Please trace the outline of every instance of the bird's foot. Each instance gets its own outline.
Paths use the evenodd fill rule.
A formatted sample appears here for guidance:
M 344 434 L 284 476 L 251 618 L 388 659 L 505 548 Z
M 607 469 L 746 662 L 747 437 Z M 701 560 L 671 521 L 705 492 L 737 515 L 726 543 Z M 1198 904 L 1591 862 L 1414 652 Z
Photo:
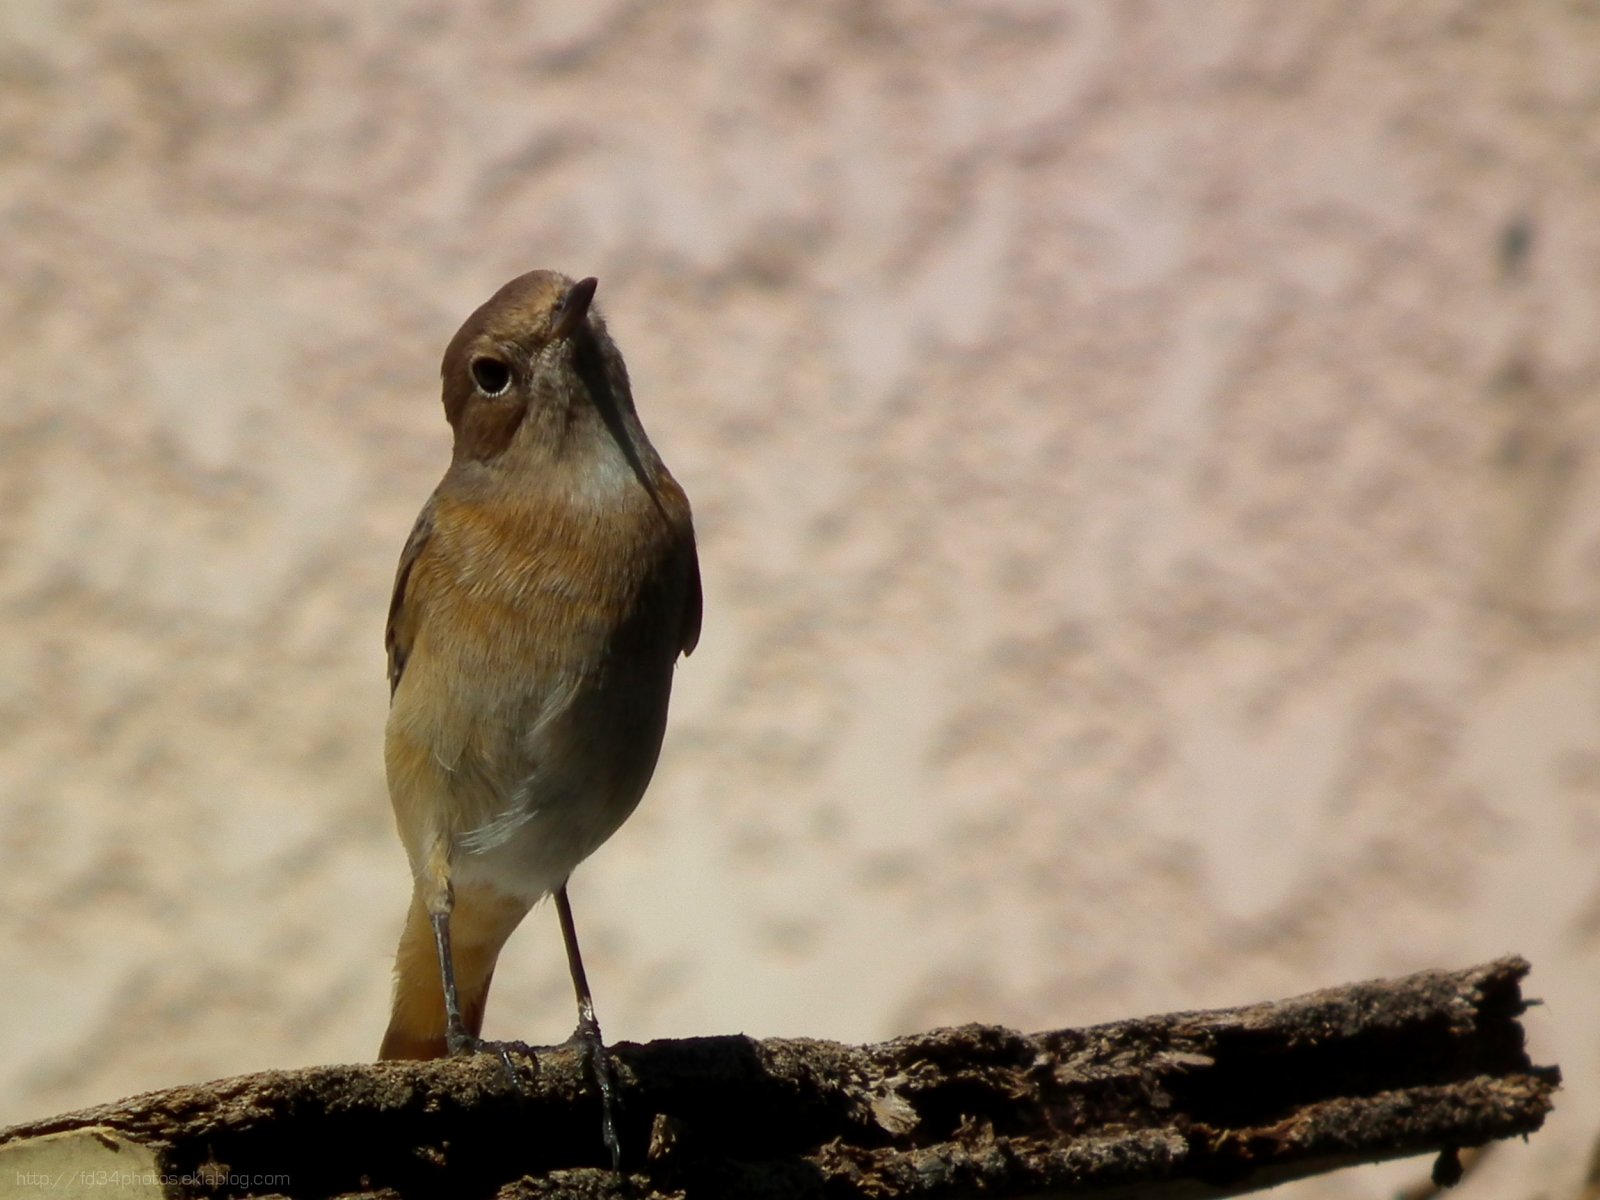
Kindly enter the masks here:
M 512 1087 L 519 1092 L 524 1090 L 522 1076 L 513 1060 L 507 1043 L 484 1040 L 466 1032 L 462 1029 L 452 1029 L 447 1032 L 446 1039 L 448 1056 L 453 1058 L 482 1053 L 493 1053 L 499 1058 Z
M 583 1018 L 566 1044 L 579 1050 L 582 1062 L 593 1080 L 600 1097 L 602 1110 L 602 1139 L 609 1153 L 613 1171 L 620 1173 L 622 1161 L 616 1116 L 618 1105 L 616 1077 L 612 1056 L 602 1040 L 598 1022 L 591 1017 Z

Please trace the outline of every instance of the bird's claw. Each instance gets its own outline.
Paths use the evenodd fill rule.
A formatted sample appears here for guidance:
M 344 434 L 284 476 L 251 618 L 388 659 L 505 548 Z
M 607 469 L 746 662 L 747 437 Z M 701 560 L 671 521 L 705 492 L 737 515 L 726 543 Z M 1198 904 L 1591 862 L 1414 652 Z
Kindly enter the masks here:
M 602 1111 L 602 1138 L 610 1156 L 613 1171 L 620 1173 L 622 1160 L 616 1116 L 618 1104 L 615 1068 L 610 1052 L 604 1044 L 597 1021 L 583 1018 L 567 1043 L 578 1048 L 583 1063 L 594 1082 L 600 1096 Z
M 485 1040 L 459 1030 L 452 1030 L 447 1033 L 447 1050 L 450 1057 L 460 1057 L 482 1053 L 493 1053 L 498 1057 L 513 1088 L 520 1092 L 524 1090 L 522 1077 L 505 1043 Z

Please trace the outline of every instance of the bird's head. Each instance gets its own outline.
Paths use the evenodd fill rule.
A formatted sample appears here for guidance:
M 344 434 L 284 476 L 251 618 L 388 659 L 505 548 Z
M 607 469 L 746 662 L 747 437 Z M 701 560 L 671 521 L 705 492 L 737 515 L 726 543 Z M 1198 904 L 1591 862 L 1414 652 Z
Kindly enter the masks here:
M 512 279 L 469 316 L 447 347 L 442 365 L 444 407 L 455 436 L 455 460 L 488 462 L 498 458 L 518 441 L 536 442 L 558 454 L 577 431 L 595 423 L 613 424 L 620 412 L 633 417 L 625 366 L 592 302 L 598 281 L 591 277 L 576 281 L 555 271 L 537 270 Z

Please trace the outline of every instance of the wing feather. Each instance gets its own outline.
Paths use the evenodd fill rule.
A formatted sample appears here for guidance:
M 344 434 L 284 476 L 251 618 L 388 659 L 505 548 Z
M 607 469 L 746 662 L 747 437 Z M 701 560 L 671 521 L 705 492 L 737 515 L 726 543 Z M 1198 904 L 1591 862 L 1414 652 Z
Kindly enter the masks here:
M 385 631 L 388 676 L 392 697 L 401 679 L 415 634 L 414 615 L 407 603 L 407 588 L 413 568 L 430 540 L 434 529 L 435 500 L 431 497 L 421 511 L 406 542 L 399 559 Z

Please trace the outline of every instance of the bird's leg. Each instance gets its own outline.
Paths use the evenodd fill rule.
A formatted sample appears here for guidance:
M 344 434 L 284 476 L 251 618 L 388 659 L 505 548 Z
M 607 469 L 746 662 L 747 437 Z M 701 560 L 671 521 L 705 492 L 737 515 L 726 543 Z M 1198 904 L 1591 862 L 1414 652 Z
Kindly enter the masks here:
M 448 909 L 430 914 L 440 966 L 446 1015 L 446 1045 L 448 1054 L 453 1057 L 475 1051 L 477 1039 L 467 1033 L 461 1011 L 452 950 L 449 925 L 450 914 Z
M 454 891 L 449 881 L 448 870 L 441 860 L 429 865 L 434 884 L 428 906 L 439 961 L 446 1018 L 446 1050 L 450 1058 L 492 1049 L 498 1055 L 513 1087 L 520 1091 L 522 1086 L 520 1076 L 504 1044 L 487 1042 L 467 1031 L 461 1008 L 450 934 L 450 918 L 454 903 Z
M 417 882 L 432 927 L 439 964 L 446 1018 L 446 1051 L 451 1058 L 477 1050 L 476 1038 L 467 1033 L 461 1009 L 451 938 L 450 921 L 455 902 L 448 842 L 444 837 L 433 840 Z
M 602 1137 L 611 1157 L 613 1171 L 621 1171 L 621 1150 L 616 1121 L 617 1096 L 614 1071 L 610 1056 L 603 1042 L 579 948 L 566 886 L 564 882 L 555 892 L 554 898 L 578 1005 L 579 1021 L 573 1037 L 593 1075 L 602 1104 Z

